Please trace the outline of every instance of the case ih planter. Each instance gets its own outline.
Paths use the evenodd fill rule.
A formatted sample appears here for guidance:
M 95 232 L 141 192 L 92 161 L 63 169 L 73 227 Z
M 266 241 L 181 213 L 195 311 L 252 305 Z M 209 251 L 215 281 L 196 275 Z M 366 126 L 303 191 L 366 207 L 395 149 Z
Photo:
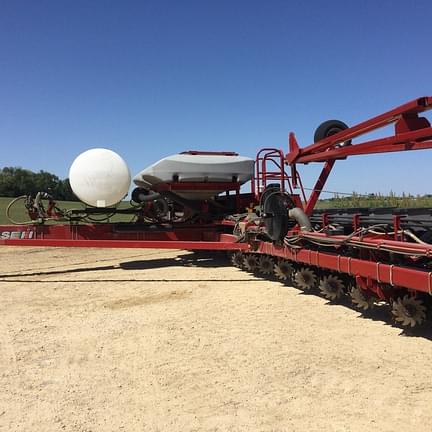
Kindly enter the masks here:
M 26 246 L 153 248 L 231 250 L 233 264 L 248 271 L 274 276 L 305 290 L 316 290 L 330 300 L 335 301 L 343 296 L 349 296 L 356 307 L 365 311 L 381 301 L 389 303 L 394 320 L 401 325 L 414 327 L 425 322 L 432 305 L 432 209 L 348 209 L 318 210 L 314 209 L 335 162 L 351 156 L 432 148 L 432 129 L 429 121 L 420 114 L 432 108 L 432 97 L 422 97 L 352 127 L 335 120 L 325 122 L 315 131 L 315 143 L 300 149 L 293 132 L 289 136 L 289 153 L 273 148 L 264 148 L 257 153 L 250 193 L 241 192 L 240 187 L 245 180 L 244 173 L 241 182 L 234 172 L 222 178 L 211 172 L 211 157 L 220 167 L 220 160 L 239 156 L 229 152 L 187 152 L 189 162 L 199 164 L 199 157 L 204 155 L 208 167 L 199 171 L 199 178 L 182 173 L 185 180 L 174 172 L 145 187 L 139 186 L 132 194 L 131 206 L 123 209 L 90 207 L 83 210 L 60 210 L 48 195 L 40 194 L 35 198 L 20 197 L 29 212 L 29 220 L 22 225 L 0 226 L 0 244 Z M 298 164 L 320 162 L 325 164 L 307 200 L 297 168 Z M 390 124 L 394 124 L 394 133 L 384 138 L 354 143 L 353 139 Z M 130 214 L 135 222 L 125 223 L 93 222 L 119 213 Z M 49 199 L 49 208 L 45 210 L 43 199 Z M 177 163 L 183 158 L 169 159 Z M 56 224 L 44 223 L 54 219 Z

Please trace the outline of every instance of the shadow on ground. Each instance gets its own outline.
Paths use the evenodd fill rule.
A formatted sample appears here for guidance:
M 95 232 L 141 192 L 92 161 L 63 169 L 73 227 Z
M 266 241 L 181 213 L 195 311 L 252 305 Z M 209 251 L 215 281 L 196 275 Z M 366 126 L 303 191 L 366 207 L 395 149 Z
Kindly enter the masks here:
M 218 283 L 235 282 L 258 282 L 264 280 L 271 280 L 288 288 L 297 290 L 299 295 L 313 295 L 323 297 L 318 290 L 303 291 L 292 286 L 292 282 L 288 281 L 282 282 L 273 276 L 250 273 L 250 278 L 210 279 L 167 279 L 141 278 L 97 279 L 75 280 L 60 279 L 38 280 L 26 279 L 24 277 L 62 275 L 77 273 L 84 273 L 108 270 L 121 269 L 127 271 L 145 270 L 176 266 L 181 267 L 186 266 L 190 267 L 221 268 L 231 266 L 228 256 L 225 252 L 203 251 L 190 251 L 189 253 L 170 258 L 157 258 L 142 260 L 127 261 L 116 265 L 90 266 L 61 270 L 38 271 L 0 275 L 0 282 L 9 282 L 30 283 L 34 284 L 51 282 L 68 283 L 133 282 L 149 283 L 154 282 L 191 282 L 189 281 Z M 404 329 L 392 319 L 389 304 L 377 304 L 372 310 L 360 311 L 352 305 L 349 299 L 345 297 L 336 302 L 327 301 L 327 306 L 343 306 L 359 313 L 358 319 L 367 319 L 380 322 L 401 329 L 400 336 L 413 337 L 421 337 L 432 341 L 432 323 L 429 321 L 424 324 L 413 329 Z
M 293 286 L 293 282 L 288 280 L 286 281 L 279 281 L 276 277 L 267 275 L 265 276 L 255 273 L 254 276 L 261 279 L 269 280 L 273 280 L 282 284 L 288 288 L 297 290 L 299 295 L 309 296 L 310 295 L 321 297 L 327 301 L 326 306 L 340 306 L 345 307 L 358 313 L 358 319 L 373 320 L 401 330 L 399 334 L 400 336 L 413 337 L 421 337 L 432 341 L 432 320 L 427 320 L 423 325 L 412 328 L 405 328 L 394 321 L 391 312 L 390 304 L 379 303 L 381 304 L 375 304 L 373 308 L 365 311 L 361 311 L 352 304 L 349 297 L 346 296 L 336 301 L 330 301 L 323 296 L 318 289 L 313 289 L 306 291 Z
M 120 263 L 120 268 L 124 270 L 145 270 L 173 266 L 204 267 L 211 268 L 226 267 L 231 265 L 226 253 L 221 253 L 205 251 L 196 251 L 178 257 L 168 258 L 162 258 L 141 260 L 131 261 Z
M 105 265 L 78 267 L 70 269 L 62 269 L 42 271 L 22 272 L 0 274 L 0 282 L 40 283 L 55 282 L 67 283 L 71 282 L 76 283 L 117 282 L 189 282 L 189 281 L 222 283 L 227 282 L 258 282 L 261 280 L 252 275 L 248 278 L 203 279 L 176 279 L 162 278 L 158 279 L 152 278 L 138 278 L 132 277 L 107 279 L 109 278 L 99 278 L 80 280 L 54 279 L 44 280 L 22 279 L 29 277 L 63 275 L 78 273 L 88 273 L 102 271 L 119 269 L 128 271 L 135 270 L 146 270 L 176 266 L 180 268 L 187 267 L 221 268 L 230 266 L 230 261 L 225 253 L 216 253 L 208 251 L 200 251 L 198 252 L 191 252 L 185 255 L 169 258 L 156 258 L 123 262 L 117 265 Z

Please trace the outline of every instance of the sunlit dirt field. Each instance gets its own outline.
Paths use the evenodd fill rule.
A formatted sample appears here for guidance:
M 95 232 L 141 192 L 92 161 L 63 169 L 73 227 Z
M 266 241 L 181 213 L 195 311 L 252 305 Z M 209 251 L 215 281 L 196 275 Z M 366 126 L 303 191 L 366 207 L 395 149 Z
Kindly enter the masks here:
M 408 335 L 385 319 L 386 311 L 381 309 L 366 317 L 344 304 L 331 304 L 317 295 L 308 295 L 275 281 L 264 280 L 232 267 L 223 256 L 183 251 L 28 248 L 0 247 L 0 431 L 395 431 L 430 431 L 432 427 L 432 333 L 425 329 Z

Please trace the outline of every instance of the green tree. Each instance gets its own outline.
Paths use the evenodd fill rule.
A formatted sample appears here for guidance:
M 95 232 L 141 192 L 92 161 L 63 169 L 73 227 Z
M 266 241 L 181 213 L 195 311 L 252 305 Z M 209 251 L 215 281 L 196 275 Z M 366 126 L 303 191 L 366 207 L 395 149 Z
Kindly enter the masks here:
M 0 196 L 11 197 L 15 197 L 23 195 L 34 195 L 38 192 L 49 192 L 56 200 L 69 200 L 76 201 L 77 199 L 73 193 L 68 179 L 62 180 L 57 176 L 51 173 L 42 170 L 37 173 L 18 167 L 5 167 L 0 170 Z

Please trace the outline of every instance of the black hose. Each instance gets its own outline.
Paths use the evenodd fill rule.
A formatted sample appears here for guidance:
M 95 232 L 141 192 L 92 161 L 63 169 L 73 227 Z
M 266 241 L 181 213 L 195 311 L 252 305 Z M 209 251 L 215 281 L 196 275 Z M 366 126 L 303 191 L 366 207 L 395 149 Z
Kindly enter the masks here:
M 154 201 L 160 198 L 161 198 L 161 194 L 156 192 L 151 191 L 149 194 L 148 194 L 141 192 L 137 193 L 136 196 L 133 196 L 133 201 L 139 203 L 149 202 Z

